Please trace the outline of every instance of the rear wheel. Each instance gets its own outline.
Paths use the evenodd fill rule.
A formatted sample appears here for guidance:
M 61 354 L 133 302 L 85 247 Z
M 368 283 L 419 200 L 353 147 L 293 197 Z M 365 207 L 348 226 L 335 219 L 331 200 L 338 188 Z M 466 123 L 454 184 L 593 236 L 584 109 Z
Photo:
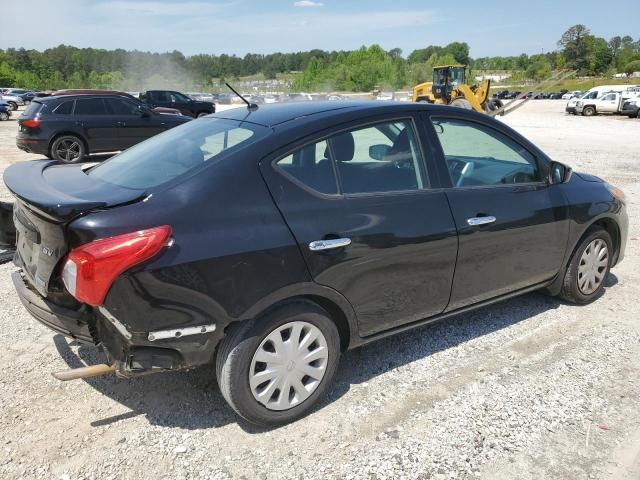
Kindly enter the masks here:
M 6 112 L 0 112 L 0 121 L 6 121 L 10 118 L 8 113 Z
M 566 271 L 560 297 L 567 301 L 578 304 L 586 304 L 591 302 L 602 294 L 610 269 L 613 252 L 611 236 L 603 228 L 593 227 L 579 244 L 574 253 Z
M 83 141 L 77 137 L 72 135 L 65 135 L 57 138 L 52 144 L 50 154 L 53 159 L 66 163 L 77 163 L 83 161 L 87 153 Z
M 456 107 L 471 110 L 472 108 L 471 103 L 467 100 L 464 98 L 456 98 L 448 105 Z
M 220 344 L 216 360 L 216 372 L 219 386 L 224 398 L 237 413 L 251 423 L 265 427 L 279 426 L 298 419 L 309 413 L 326 394 L 334 380 L 340 356 L 340 341 L 337 329 L 325 310 L 312 303 L 302 301 L 282 306 L 272 311 L 263 317 L 234 326 Z
M 7 102 L 9 106 L 12 111 L 16 111 L 18 107 L 17 103 L 16 103 L 12 101 L 9 101 Z
M 596 112 L 595 108 L 591 106 L 586 106 L 588 107 L 584 107 L 583 112 L 582 111 L 583 116 L 593 116 L 597 113 Z

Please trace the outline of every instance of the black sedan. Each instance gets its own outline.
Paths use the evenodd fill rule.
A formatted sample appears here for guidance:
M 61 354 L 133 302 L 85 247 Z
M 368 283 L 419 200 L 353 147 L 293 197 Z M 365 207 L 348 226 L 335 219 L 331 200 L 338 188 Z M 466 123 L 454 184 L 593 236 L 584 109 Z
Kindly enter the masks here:
M 17 147 L 26 152 L 44 155 L 52 159 L 67 163 L 75 163 L 83 161 L 90 154 L 121 151 L 166 130 L 190 121 L 191 117 L 159 114 L 140 102 L 122 95 L 82 94 L 80 95 L 65 95 L 35 98 L 18 119 L 19 131 L 16 140 Z
M 58 378 L 69 379 L 115 372 L 123 377 L 212 365 L 225 400 L 246 420 L 264 426 L 281 425 L 309 413 L 331 387 L 342 351 L 398 332 L 541 288 L 572 303 L 587 304 L 601 295 L 610 269 L 623 259 L 628 227 L 624 193 L 596 177 L 579 173 L 552 159 L 512 129 L 488 116 L 457 108 L 423 104 L 304 102 L 229 110 L 168 131 L 92 168 L 48 162 L 15 163 L 5 171 L 4 181 L 16 198 L 14 213 L 17 242 L 13 280 L 20 299 L 33 316 L 53 330 L 105 349 L 106 364 L 58 373 Z

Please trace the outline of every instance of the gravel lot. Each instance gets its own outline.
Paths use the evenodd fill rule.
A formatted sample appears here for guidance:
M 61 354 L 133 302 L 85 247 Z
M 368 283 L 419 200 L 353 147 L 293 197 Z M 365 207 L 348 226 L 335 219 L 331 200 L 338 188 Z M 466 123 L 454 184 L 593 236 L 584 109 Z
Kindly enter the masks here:
M 562 101 L 534 101 L 503 120 L 533 140 L 554 158 L 604 178 L 622 188 L 628 196 L 630 235 L 625 261 L 611 272 L 605 296 L 585 308 L 567 305 L 541 294 L 530 294 L 429 327 L 417 329 L 344 354 L 335 387 L 322 408 L 295 424 L 269 431 L 257 430 L 237 421 L 218 392 L 212 368 L 126 380 L 108 377 L 65 383 L 55 381 L 49 372 L 101 361 L 100 354 L 90 347 L 80 347 L 40 325 L 25 312 L 14 293 L 10 278 L 11 264 L 0 265 L 0 479 L 228 479 L 233 478 L 258 479 L 383 479 L 636 479 L 640 479 L 640 262 L 640 158 L 638 146 L 640 120 L 600 116 L 592 118 L 564 116 Z M 35 158 L 15 148 L 16 121 L 0 122 L 0 171 L 15 162 Z M 9 198 L 3 184 L 0 198 Z

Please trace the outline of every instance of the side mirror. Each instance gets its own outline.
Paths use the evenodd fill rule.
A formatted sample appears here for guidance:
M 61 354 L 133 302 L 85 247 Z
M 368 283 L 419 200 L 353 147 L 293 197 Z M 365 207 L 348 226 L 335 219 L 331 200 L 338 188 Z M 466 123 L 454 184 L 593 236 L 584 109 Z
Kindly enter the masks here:
M 572 169 L 568 166 L 556 161 L 552 161 L 550 168 L 549 177 L 549 184 L 559 184 L 568 182 L 570 180 L 572 173 Z
M 383 160 L 391 151 L 392 147 L 388 145 L 382 144 L 378 144 L 376 145 L 371 145 L 369 148 L 369 155 L 371 159 L 378 160 Z
M 145 105 L 140 105 L 138 108 L 139 112 L 141 117 L 150 117 L 151 115 L 151 109 Z

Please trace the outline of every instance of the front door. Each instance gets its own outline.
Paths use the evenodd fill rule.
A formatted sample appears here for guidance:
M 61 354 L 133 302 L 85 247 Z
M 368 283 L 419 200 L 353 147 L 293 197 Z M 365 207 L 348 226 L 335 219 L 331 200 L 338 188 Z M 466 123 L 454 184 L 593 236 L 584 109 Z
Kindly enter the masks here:
M 164 124 L 152 113 L 148 113 L 143 115 L 137 104 L 125 98 L 105 98 L 105 102 L 109 113 L 115 120 L 118 125 L 118 141 L 119 149 L 124 150 L 165 130 Z
M 483 123 L 443 116 L 432 120 L 436 136 L 442 149 L 452 185 L 447 193 L 459 235 L 459 251 L 450 304 L 447 309 L 449 311 L 528 287 L 552 279 L 560 270 L 566 249 L 569 225 L 566 202 L 560 191 L 545 180 L 544 168 L 532 153 L 505 134 Z
M 361 336 L 367 336 L 399 325 L 416 321 L 441 313 L 448 303 L 457 250 L 456 231 L 444 191 L 430 190 L 422 153 L 412 117 L 341 130 L 322 139 L 302 141 L 300 147 L 281 152 L 262 164 L 263 173 L 277 204 L 296 238 L 311 275 L 316 282 L 339 291 L 349 300 L 357 314 Z
M 610 93 L 605 95 L 598 101 L 598 105 L 597 109 L 599 112 L 610 113 L 614 113 L 618 111 L 619 101 L 619 97 L 617 93 Z

